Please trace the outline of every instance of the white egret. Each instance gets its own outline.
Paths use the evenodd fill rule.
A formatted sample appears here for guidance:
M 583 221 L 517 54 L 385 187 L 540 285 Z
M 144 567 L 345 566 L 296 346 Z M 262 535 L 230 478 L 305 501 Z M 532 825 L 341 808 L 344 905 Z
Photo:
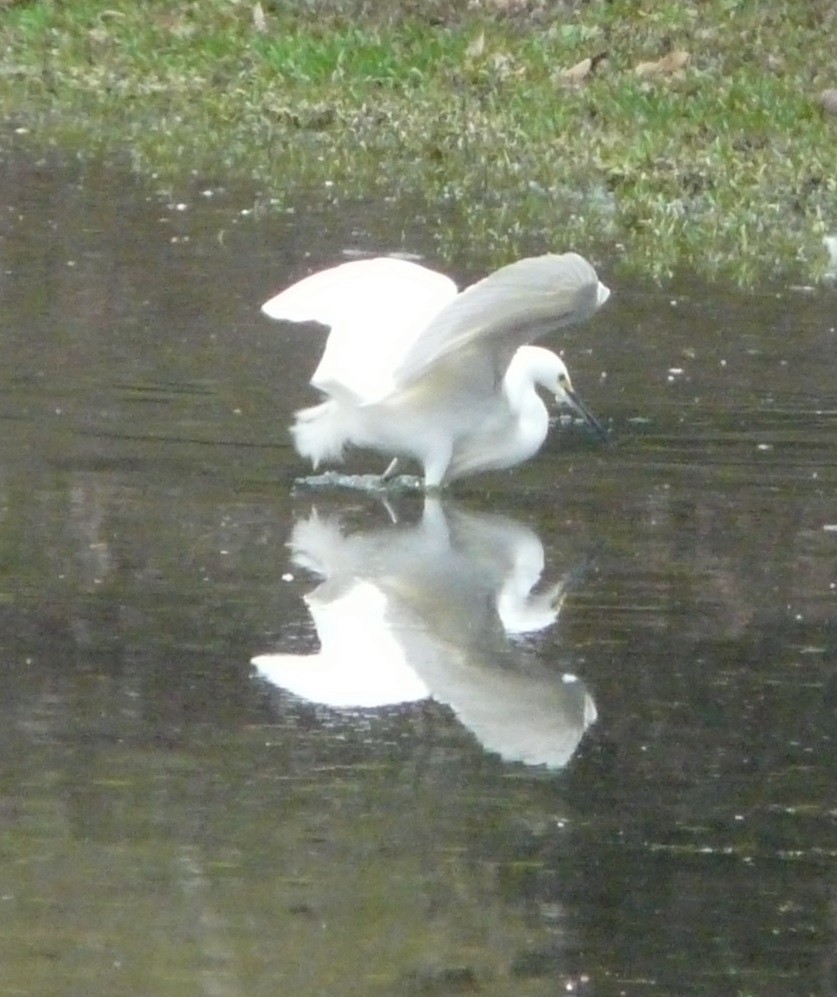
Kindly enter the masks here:
M 414 458 L 423 466 L 425 488 L 434 489 L 473 473 L 510 467 L 535 456 L 547 436 L 549 416 L 535 386 L 551 391 L 559 404 L 572 408 L 603 438 L 607 432 L 575 395 L 565 363 L 554 352 L 528 344 L 554 330 L 586 320 L 608 299 L 609 292 L 590 263 L 575 253 L 525 258 L 502 268 L 459 293 L 452 280 L 417 264 L 392 257 L 349 262 L 307 277 L 267 301 L 261 308 L 271 318 L 295 322 L 314 321 L 331 327 L 324 352 L 310 383 L 329 397 L 316 406 L 299 411 L 291 430 L 297 451 L 317 467 L 323 460 L 340 460 L 347 445 L 373 450 L 395 458 L 384 476 L 391 473 L 399 456 Z

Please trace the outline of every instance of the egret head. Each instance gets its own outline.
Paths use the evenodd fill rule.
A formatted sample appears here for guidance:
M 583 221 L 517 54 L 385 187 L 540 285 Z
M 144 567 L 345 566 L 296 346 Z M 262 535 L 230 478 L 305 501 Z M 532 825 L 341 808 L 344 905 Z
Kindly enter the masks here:
M 507 379 L 520 386 L 536 384 L 553 394 L 558 405 L 566 407 L 576 412 L 598 437 L 605 441 L 608 437 L 607 430 L 583 403 L 573 388 L 568 370 L 562 359 L 552 351 L 538 346 L 526 345 L 518 349 L 509 368 Z
M 573 388 L 566 366 L 559 360 L 561 366 L 557 374 L 557 383 L 554 390 L 556 402 L 576 412 L 601 440 L 608 440 L 607 430 L 585 405 Z

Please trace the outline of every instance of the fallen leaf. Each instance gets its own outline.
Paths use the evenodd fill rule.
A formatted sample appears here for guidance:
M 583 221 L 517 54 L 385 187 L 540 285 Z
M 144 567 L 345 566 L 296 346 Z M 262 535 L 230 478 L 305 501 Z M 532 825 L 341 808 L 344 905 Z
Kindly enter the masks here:
M 254 4 L 252 16 L 254 29 L 260 33 L 266 33 L 268 29 L 265 13 L 261 3 L 258 1 Z
M 837 89 L 825 89 L 820 95 L 819 102 L 825 113 L 833 116 L 837 116 Z
M 481 58 L 485 51 L 485 34 L 482 30 L 467 46 L 465 54 L 467 59 L 475 60 Z
M 567 69 L 561 70 L 560 74 L 563 78 L 572 83 L 579 84 L 585 80 L 592 70 L 592 59 L 588 57 L 582 60 L 573 66 Z
M 681 71 L 689 64 L 691 58 L 690 53 L 683 50 L 672 50 L 657 61 L 642 62 L 635 67 L 635 75 L 642 77 L 671 75 Z
M 607 56 L 607 52 L 601 52 L 591 57 L 585 58 L 570 68 L 561 70 L 557 73 L 558 77 L 574 85 L 580 85 L 593 74 L 599 65 Z

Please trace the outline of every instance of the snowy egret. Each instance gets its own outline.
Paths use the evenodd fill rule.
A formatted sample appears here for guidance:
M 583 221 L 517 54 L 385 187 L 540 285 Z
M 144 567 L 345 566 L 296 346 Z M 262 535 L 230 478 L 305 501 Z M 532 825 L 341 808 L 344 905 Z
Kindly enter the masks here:
M 550 416 L 535 386 L 551 391 L 559 404 L 572 408 L 603 438 L 607 433 L 574 393 L 566 366 L 554 352 L 528 344 L 554 330 L 586 320 L 607 300 L 609 292 L 590 263 L 575 253 L 525 258 L 502 268 L 459 293 L 450 278 L 404 259 L 384 258 L 353 261 L 310 275 L 267 301 L 261 308 L 271 318 L 295 322 L 314 321 L 331 327 L 323 355 L 310 383 L 329 397 L 316 406 L 299 411 L 291 430 L 297 451 L 317 467 L 323 460 L 340 460 L 348 444 L 394 457 L 384 476 L 391 474 L 399 456 L 414 458 L 423 466 L 425 487 L 432 490 L 471 473 L 511 467 L 536 455 L 546 438 Z

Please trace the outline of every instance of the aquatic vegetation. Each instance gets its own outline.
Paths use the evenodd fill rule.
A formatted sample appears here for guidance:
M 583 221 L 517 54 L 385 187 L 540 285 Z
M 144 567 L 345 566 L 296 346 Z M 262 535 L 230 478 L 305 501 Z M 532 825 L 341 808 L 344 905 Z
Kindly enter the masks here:
M 830 2 L 756 4 L 735 0 L 558 5 L 490 0 L 479 2 L 371 5 L 355 0 L 311 0 L 306 4 L 168 0 L 149 8 L 123 1 L 84 0 L 71 6 L 36 0 L 2 9 L 5 48 L 0 54 L 0 115 L 46 138 L 73 141 L 96 151 L 128 149 L 137 168 L 174 185 L 189 172 L 246 174 L 258 182 L 267 202 L 289 205 L 304 194 L 339 203 L 365 198 L 391 203 L 394 212 L 422 213 L 446 257 L 477 245 L 486 267 L 529 252 L 573 247 L 613 257 L 628 270 L 662 277 L 684 266 L 748 283 L 771 275 L 820 276 L 827 265 L 822 238 L 837 229 L 837 162 L 834 157 L 835 121 L 821 95 L 834 91 L 832 41 L 837 24 L 837 9 Z

